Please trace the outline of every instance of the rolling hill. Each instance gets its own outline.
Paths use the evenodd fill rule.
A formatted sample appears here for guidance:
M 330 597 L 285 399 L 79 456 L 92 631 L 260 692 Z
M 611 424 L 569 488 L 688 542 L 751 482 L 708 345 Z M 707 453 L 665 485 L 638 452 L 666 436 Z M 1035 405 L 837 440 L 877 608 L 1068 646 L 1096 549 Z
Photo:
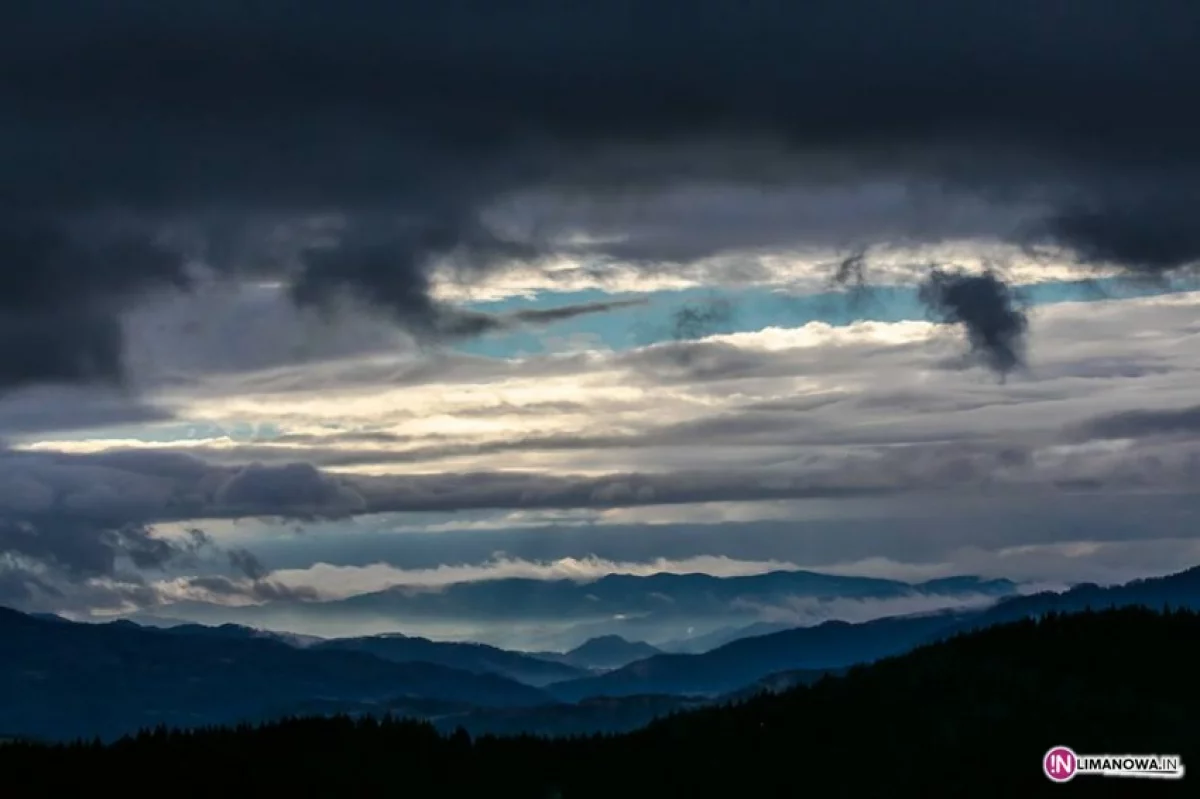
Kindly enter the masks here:
M 200 725 L 262 719 L 311 698 L 368 701 L 408 696 L 489 706 L 539 705 L 552 700 L 535 688 L 492 674 L 478 674 L 427 663 L 395 663 L 361 652 L 299 648 L 268 637 L 222 634 L 172 633 L 127 623 L 89 624 L 45 620 L 0 608 L 0 729 L 6 734 L 56 738 L 99 735 L 110 737 L 153 724 Z
M 1191 795 L 1188 781 L 1134 781 L 1081 774 L 1067 785 L 1052 785 L 1041 772 L 1041 760 L 1051 746 L 1066 745 L 1081 753 L 1178 754 L 1189 771 L 1200 756 L 1200 685 L 1194 678 L 1200 666 L 1200 616 L 1192 612 L 1161 613 L 1139 608 L 1065 614 L 1054 613 L 966 633 L 808 685 L 740 702 L 678 713 L 624 735 L 548 739 L 440 734 L 432 724 L 385 719 L 316 718 L 291 720 L 265 726 L 178 733 L 153 731 L 109 746 L 49 747 L 17 741 L 0 748 L 0 767 L 12 784 L 36 784 L 46 792 L 65 795 L 127 778 L 152 764 L 162 774 L 186 774 L 189 796 L 221 792 L 235 782 L 239 792 L 375 795 L 394 790 L 401 777 L 414 792 L 454 796 L 504 795 L 567 799 L 666 797 L 917 796 L 954 797 Z
M 685 654 L 701 654 L 739 639 L 769 634 L 795 628 L 799 625 L 793 623 L 760 621 L 744 626 L 726 626 L 702 634 L 660 642 L 657 648 L 666 653 Z
M 659 649 L 645 642 L 628 640 L 616 635 L 607 635 L 589 639 L 579 646 L 565 653 L 543 652 L 531 653 L 539 658 L 568 664 L 581 669 L 591 669 L 604 670 L 618 668 L 632 662 L 659 654 Z
M 479 674 L 489 673 L 501 675 L 533 686 L 541 686 L 583 676 L 588 673 L 586 667 L 580 668 L 569 661 L 559 662 L 521 653 L 513 652 L 482 644 L 466 642 L 442 642 L 396 634 L 377 636 L 331 639 L 311 645 L 312 649 L 318 651 L 348 651 L 363 652 L 397 663 L 426 662 Z
M 831 621 L 819 625 L 737 640 L 704 654 L 660 654 L 601 675 L 554 684 L 547 689 L 561 701 L 578 701 L 588 697 L 648 694 L 714 695 L 737 690 L 777 672 L 802 670 L 818 675 L 822 672 L 897 654 L 925 642 L 954 625 L 962 617 L 955 614 L 883 619 L 859 624 Z

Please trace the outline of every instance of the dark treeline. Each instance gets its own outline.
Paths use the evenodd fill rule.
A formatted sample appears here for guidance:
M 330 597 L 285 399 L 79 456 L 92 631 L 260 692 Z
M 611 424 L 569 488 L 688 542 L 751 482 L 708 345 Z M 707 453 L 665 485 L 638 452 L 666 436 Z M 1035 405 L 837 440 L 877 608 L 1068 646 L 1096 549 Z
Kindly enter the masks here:
M 127 795 L 241 795 L 270 790 L 284 796 L 541 797 L 656 797 L 945 796 L 949 797 L 1124 796 L 1191 793 L 1200 772 L 1177 782 L 1079 776 L 1067 785 L 1051 784 L 1041 773 L 1041 757 L 1053 745 L 1067 745 L 1082 753 L 1178 753 L 1189 768 L 1200 768 L 1200 614 L 1184 611 L 1159 612 L 1136 608 L 1047 616 L 970 633 L 778 695 L 763 695 L 738 704 L 676 714 L 629 735 L 558 739 L 443 736 L 429 724 L 393 719 L 308 718 L 261 726 L 183 731 L 154 730 L 107 746 L 84 743 L 54 747 L 20 743 L 0 746 L 0 765 L 6 785 L 36 786 L 38 796 L 114 787 Z

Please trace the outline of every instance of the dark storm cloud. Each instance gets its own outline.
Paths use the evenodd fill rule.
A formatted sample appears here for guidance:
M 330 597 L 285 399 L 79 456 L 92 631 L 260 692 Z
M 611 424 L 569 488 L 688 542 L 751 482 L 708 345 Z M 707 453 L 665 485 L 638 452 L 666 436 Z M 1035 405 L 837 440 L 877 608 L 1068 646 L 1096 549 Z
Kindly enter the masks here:
M 49 431 L 61 432 L 128 424 L 163 421 L 173 417 L 167 411 L 141 403 L 136 396 L 121 391 L 110 393 L 65 386 L 48 386 L 37 389 L 28 389 L 19 396 L 9 396 L 0 408 L 0 435 L 31 434 Z M 19 339 L 14 341 L 0 337 L 0 346 L 33 348 Z
M 252 581 L 264 580 L 270 574 L 270 570 L 250 551 L 241 548 L 228 550 L 227 554 L 230 566 L 234 571 Z
M 243 597 L 263 601 L 288 600 L 311 601 L 317 600 L 319 596 L 315 590 L 307 587 L 292 587 L 264 579 L 252 579 L 248 581 L 236 581 L 220 575 L 205 575 L 186 579 L 186 584 L 190 587 L 220 597 Z
M 995 267 L 990 267 L 979 273 L 968 272 L 960 267 L 929 266 L 928 274 L 919 287 L 918 298 L 935 320 L 943 324 L 958 325 L 965 331 L 971 354 L 1003 378 L 1010 372 L 1024 363 L 1028 319 L 1021 293 L 1009 285 Z M 870 299 L 870 260 L 865 250 L 859 250 L 839 261 L 830 283 L 846 291 L 852 304 L 861 304 Z M 958 369 L 962 364 L 953 361 L 946 366 Z
M 0 389 L 33 383 L 123 382 L 123 331 L 117 314 L 142 292 L 186 286 L 188 280 L 181 257 L 142 234 L 131 231 L 91 230 L 83 225 L 10 211 L 10 216 L 0 216 Z
M 792 4 L 709 1 L 664 4 L 527 2 L 504 9 L 481 0 L 461 0 L 421 7 L 375 1 L 339 12 L 322 0 L 244 4 L 226 0 L 169 11 L 146 0 L 72 0 L 29 10 L 4 30 L 5 87 L 25 122 L 13 137 L 30 159 L 15 174 L 37 188 L 24 193 L 24 202 L 227 202 L 231 185 L 263 205 L 386 201 L 433 175 L 457 175 L 423 190 L 446 220 L 462 209 L 452 190 L 470 184 L 493 188 L 494 156 L 521 153 L 533 160 L 522 168 L 536 178 L 534 152 L 578 143 L 647 145 L 717 137 L 769 137 L 812 150 L 853 146 L 858 161 L 881 163 L 924 138 L 1089 160 L 1117 156 L 1128 167 L 1149 159 L 1130 146 L 1157 142 L 1157 159 L 1193 155 L 1195 59 L 1191 33 L 1200 13 L 1184 2 L 1154 2 L 1131 12 L 1075 2 L 934 0 L 912 8 L 878 0 Z M 62 168 L 31 181 L 34 171 L 65 139 L 84 140 L 94 142 L 85 152 L 64 152 Z M 943 166 L 980 174 L 988 167 L 949 146 L 938 148 L 963 159 Z M 133 174 L 118 171 L 123 161 L 143 166 Z M 97 163 L 85 159 L 103 148 L 110 156 Z M 619 183 L 638 175 L 619 172 L 610 177 Z M 468 158 L 448 170 L 449 155 Z M 35 141 L 34 130 L 56 135 Z M 138 152 L 149 139 L 160 146 Z
M 97 455 L 7 454 L 0 466 L 5 491 L 0 494 L 0 519 L 10 520 L 0 550 L 80 564 L 81 573 L 104 573 L 121 553 L 150 566 L 193 553 L 204 544 L 189 542 L 161 550 L 147 524 L 210 518 L 342 519 L 359 514 L 500 507 L 523 508 L 617 507 L 632 504 L 669 504 L 726 499 L 763 499 L 812 496 L 831 497 L 894 492 L 920 482 L 920 475 L 905 475 L 899 470 L 851 476 L 847 483 L 834 471 L 782 480 L 772 473 L 748 472 L 733 480 L 728 473 L 616 474 L 597 477 L 493 472 L 374 476 L 334 474 L 307 463 L 228 465 L 207 462 L 190 454 L 131 450 Z
M 146 582 L 145 573 L 202 566 L 200 556 L 208 552 L 223 554 L 240 579 L 233 582 L 217 576 L 225 590 L 207 589 L 213 592 L 263 598 L 308 598 L 312 592 L 296 592 L 276 585 L 269 580 L 270 572 L 252 552 L 239 548 L 224 550 L 199 528 L 189 528 L 181 536 L 163 537 L 144 521 L 117 521 L 71 494 L 71 479 L 53 489 L 50 482 L 7 483 L 6 500 L 0 508 L 0 603 L 39 608 L 47 601 L 55 607 L 66 601 L 64 591 L 84 592 L 83 607 L 118 607 L 130 602 L 146 607 L 161 601 L 161 590 Z M 134 487 L 127 481 L 103 482 L 104 470 L 90 472 L 100 495 Z M 124 512 L 149 520 L 128 504 Z
M 470 336 L 489 331 L 495 324 L 489 315 L 461 311 L 438 302 L 431 295 L 429 267 L 434 257 L 454 255 L 456 266 L 466 274 L 476 273 L 501 260 L 533 257 L 537 253 L 532 248 L 498 238 L 489 232 L 454 220 L 418 220 L 399 232 L 389 231 L 384 237 L 356 231 L 349 240 L 338 245 L 310 249 L 301 255 L 302 267 L 292 289 L 292 296 L 301 305 L 325 305 L 341 294 L 347 294 L 390 314 L 419 336 L 432 338 Z
M 369 0 L 344 9 L 320 0 L 170 5 L 141 0 L 63 0 L 6 10 L 0 28 L 0 225 L 30 212 L 56 230 L 63 219 L 115 209 L 166 223 L 220 212 L 234 219 L 258 212 L 303 215 L 338 212 L 400 218 L 382 255 L 350 246 L 254 266 L 289 274 L 301 302 L 345 289 L 418 329 L 439 330 L 446 320 L 429 295 L 429 263 L 442 256 L 458 262 L 464 274 L 548 252 L 548 238 L 488 229 L 485 209 L 514 192 L 552 189 L 594 197 L 638 194 L 684 183 L 729 180 L 759 185 L 913 183 L 1037 210 L 1027 226 L 999 224 L 994 234 L 1026 244 L 1066 246 L 1080 259 L 1156 271 L 1187 265 L 1200 255 L 1195 214 L 1200 163 L 1200 53 L 1194 45 L 1200 6 L 1167 0 L 1126 5 L 1044 0 L 935 0 L 912 5 L 884 0 L 608 3 L 462 0 L 416 5 Z M 110 378 L 120 373 L 106 297 L 135 293 L 176 267 L 130 270 L 130 259 L 62 258 L 52 296 L 20 311 L 58 320 L 88 319 L 91 332 L 67 342 L 46 339 L 59 366 L 0 361 L 0 377 L 12 384 L 34 380 Z M 38 271 L 27 267 L 28 242 L 1 235 L 0 296 L 20 297 Z M 207 255 L 225 269 L 246 260 L 235 230 Z M 674 253 L 651 234 L 648 252 L 614 243 L 611 255 L 642 261 Z M 13 317 L 36 337 L 59 328 Z M 602 261 L 604 244 L 589 248 Z
M 361 497 L 335 476 L 327 474 L 308 463 L 288 463 L 277 465 L 252 463 L 237 469 L 217 488 L 212 500 L 214 505 L 239 510 L 246 515 L 254 515 L 267 508 L 289 508 L 289 515 L 308 518 L 366 511 Z M 200 469 L 208 466 L 198 461 Z
M 230 596 L 245 597 L 261 601 L 284 600 L 316 600 L 318 596 L 315 590 L 305 587 L 289 587 L 269 579 L 272 572 L 257 556 L 245 549 L 237 548 L 227 550 L 229 565 L 236 575 L 236 580 L 220 575 L 205 575 L 187 578 L 187 585 L 218 596 Z
M 291 292 L 297 304 L 327 308 L 341 295 L 347 295 L 386 313 L 407 330 L 423 340 L 466 338 L 528 325 L 548 324 L 584 315 L 602 313 L 637 304 L 642 300 L 582 303 L 547 309 L 524 310 L 501 315 L 461 309 L 432 298 L 429 267 L 434 257 L 450 256 L 461 277 L 468 280 L 471 276 L 505 261 L 537 259 L 539 251 L 530 245 L 504 240 L 481 228 L 440 224 L 431 226 L 418 222 L 413 230 L 387 233 L 384 238 L 356 232 L 337 245 L 310 249 L 301 255 L 303 266 Z
M 23 605 L 36 598 L 39 593 L 58 598 L 62 596 L 62 592 L 29 570 L 16 566 L 0 563 L 0 606 L 18 606 Z
M 1200 256 L 1200 189 L 1196 185 L 1197 172 L 1193 169 L 1184 174 L 1185 185 L 1179 185 L 1179 178 L 1163 176 L 1149 185 L 1117 186 L 1109 193 L 1101 193 L 1070 205 L 1051 215 L 1042 228 L 1045 236 L 1069 247 L 1081 261 L 1122 265 L 1139 276 L 1160 277 L 1164 272 L 1194 265 Z
M 929 438 L 918 435 L 864 452 L 813 449 L 802 463 L 789 468 L 724 469 L 701 465 L 689 470 L 588 475 L 490 471 L 376 475 L 331 473 L 308 463 L 229 465 L 207 462 L 191 454 L 133 450 L 105 455 L 10 454 L 1 465 L 4 491 L 0 496 L 0 518 L 7 521 L 0 550 L 79 564 L 80 573 L 104 573 L 119 553 L 148 569 L 214 545 L 203 537 L 165 547 L 146 525 L 170 521 L 224 518 L 342 519 L 363 514 L 502 508 L 520 509 L 603 508 L 707 502 L 872 496 L 996 484 L 1053 486 L 1085 474 L 1098 487 L 1166 486 L 1194 480 L 1200 461 L 1191 450 L 1168 449 L 1098 455 L 1086 464 L 1032 462 L 1011 446 L 977 437 Z M 779 419 L 720 419 L 667 431 L 677 437 L 761 435 L 766 442 L 778 431 Z M 569 449 L 579 442 L 566 440 L 538 444 Z
M 123 356 L 123 333 L 119 319 L 106 312 L 81 313 L 64 312 L 45 313 L 11 312 L 0 315 L 0 388 L 29 384 L 106 383 L 119 386 L 125 375 Z
M 935 268 L 920 289 L 920 298 L 941 323 L 962 325 L 973 353 L 979 356 L 985 364 L 1003 377 L 1023 363 L 1028 320 L 1017 295 L 994 271 L 972 274 L 950 269 Z
M 190 547 L 154 537 L 151 531 L 139 524 L 127 524 L 116 527 L 103 527 L 65 515 L 57 517 L 46 517 L 25 521 L 8 518 L 0 519 L 0 552 L 50 564 L 76 579 L 111 576 L 117 572 L 122 558 L 128 559 L 136 569 L 160 569 L 177 558 L 185 557 L 193 551 Z

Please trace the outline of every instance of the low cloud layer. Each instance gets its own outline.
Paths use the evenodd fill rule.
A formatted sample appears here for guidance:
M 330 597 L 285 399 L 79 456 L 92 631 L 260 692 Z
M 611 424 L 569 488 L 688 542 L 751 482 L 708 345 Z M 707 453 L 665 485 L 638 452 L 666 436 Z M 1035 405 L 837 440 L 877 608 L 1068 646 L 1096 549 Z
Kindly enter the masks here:
M 808 598 L 797 598 L 786 602 L 773 604 L 753 603 L 739 603 L 736 607 L 755 613 L 761 621 L 796 626 L 808 626 L 831 620 L 837 620 L 858 623 L 889 616 L 927 613 L 951 609 L 969 609 L 986 607 L 996 602 L 996 596 L 969 595 L 953 597 L 937 596 L 917 596 L 886 599 L 864 599 L 841 598 L 830 600 L 819 600 Z
M 796 569 L 796 565 L 781 561 L 742 561 L 722 556 L 701 556 L 679 560 L 660 558 L 642 562 L 616 562 L 592 556 L 542 562 L 506 557 L 493 558 L 478 564 L 443 565 L 430 569 L 403 569 L 383 563 L 357 567 L 320 563 L 303 570 L 279 570 L 274 578 L 286 585 L 315 588 L 323 598 L 333 599 L 384 590 L 395 586 L 436 587 L 457 583 L 522 578 L 528 579 L 590 581 L 612 574 L 646 576 L 659 573 L 683 574 L 702 573 L 724 577 L 760 574 L 772 571 Z

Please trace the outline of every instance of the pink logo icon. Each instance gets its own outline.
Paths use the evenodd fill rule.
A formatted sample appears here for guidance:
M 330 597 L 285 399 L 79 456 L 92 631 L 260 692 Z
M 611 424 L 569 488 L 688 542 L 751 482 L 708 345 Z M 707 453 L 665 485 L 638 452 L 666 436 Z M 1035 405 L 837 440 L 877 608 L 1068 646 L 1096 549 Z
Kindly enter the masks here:
M 1058 746 L 1050 749 L 1045 755 L 1043 761 L 1043 770 L 1046 776 L 1052 781 L 1060 783 L 1067 782 L 1075 776 L 1077 769 L 1077 757 L 1074 751 L 1068 747 Z

